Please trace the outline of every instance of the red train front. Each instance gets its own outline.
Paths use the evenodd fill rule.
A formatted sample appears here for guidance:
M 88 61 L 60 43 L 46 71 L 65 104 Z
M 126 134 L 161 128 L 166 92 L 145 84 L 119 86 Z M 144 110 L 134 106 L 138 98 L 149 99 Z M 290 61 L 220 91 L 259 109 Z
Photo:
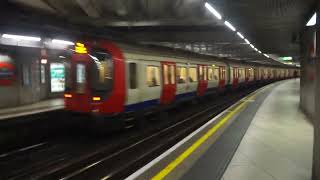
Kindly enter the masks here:
M 76 43 L 75 49 L 70 61 L 70 75 L 67 80 L 67 85 L 65 95 L 65 109 L 73 112 L 86 113 L 93 112 L 99 114 L 99 112 L 110 115 L 122 112 L 124 110 L 125 96 L 125 72 L 124 61 L 122 53 L 113 43 L 105 41 L 89 43 Z

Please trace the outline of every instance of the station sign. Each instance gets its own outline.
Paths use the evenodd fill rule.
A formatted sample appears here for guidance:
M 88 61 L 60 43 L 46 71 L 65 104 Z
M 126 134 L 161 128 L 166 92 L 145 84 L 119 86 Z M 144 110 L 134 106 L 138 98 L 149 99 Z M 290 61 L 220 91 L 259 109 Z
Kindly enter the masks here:
M 0 86 L 11 86 L 14 82 L 16 78 L 15 71 L 15 66 L 13 62 L 13 61 L 10 56 L 2 54 L 0 54 Z
M 65 68 L 63 64 L 59 63 L 51 63 L 50 66 L 51 84 L 51 92 L 64 92 L 65 88 Z

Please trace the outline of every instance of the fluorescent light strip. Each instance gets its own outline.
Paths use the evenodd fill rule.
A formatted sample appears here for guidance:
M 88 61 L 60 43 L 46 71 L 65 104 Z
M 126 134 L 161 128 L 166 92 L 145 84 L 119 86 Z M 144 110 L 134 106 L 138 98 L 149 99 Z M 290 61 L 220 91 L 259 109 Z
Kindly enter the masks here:
M 271 57 L 266 54 L 263 54 L 265 57 L 269 58 Z
M 247 44 L 251 44 L 250 41 L 249 41 L 246 39 L 244 39 Z
M 236 31 L 235 27 L 229 22 L 227 21 L 225 21 L 224 24 L 233 31 Z
M 258 51 L 258 49 L 256 48 L 253 49 L 256 51 Z
M 259 50 L 258 52 L 261 54 L 262 52 Z
M 52 43 L 57 44 L 71 45 L 74 45 L 74 43 L 70 41 L 55 39 L 54 40 L 53 38 Z
M 307 26 L 314 26 L 316 24 L 317 18 L 317 13 L 315 13 L 310 19 L 306 25 Z
M 251 48 L 255 49 L 253 48 L 255 48 L 254 45 L 250 44 Z
M 205 5 L 206 8 L 214 15 L 220 20 L 222 19 L 222 17 L 218 11 L 213 8 L 210 4 L 206 2 Z
M 24 40 L 35 41 L 41 41 L 41 38 L 40 37 L 24 36 L 19 35 L 7 34 L 3 34 L 2 37 L 5 38 L 20 40 Z
M 239 32 L 237 32 L 237 35 L 242 39 L 244 39 L 244 36 Z

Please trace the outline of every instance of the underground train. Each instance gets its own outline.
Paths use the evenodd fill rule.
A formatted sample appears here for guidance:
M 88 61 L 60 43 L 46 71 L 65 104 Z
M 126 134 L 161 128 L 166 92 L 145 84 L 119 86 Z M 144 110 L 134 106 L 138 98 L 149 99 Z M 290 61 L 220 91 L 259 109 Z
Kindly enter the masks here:
M 131 45 L 103 40 L 83 43 L 76 43 L 74 52 L 70 58 L 70 70 L 69 77 L 66 77 L 69 82 L 64 95 L 65 105 L 65 109 L 70 112 L 91 115 L 98 117 L 108 117 L 130 112 L 134 112 L 143 111 L 152 108 L 163 107 L 167 106 L 199 97 L 203 97 L 209 94 L 225 90 L 229 88 L 236 89 L 240 87 L 253 85 L 256 83 L 279 80 L 293 77 L 298 74 L 299 69 L 287 66 L 270 66 L 251 63 L 242 63 L 234 60 L 230 60 L 165 48 L 136 45 Z

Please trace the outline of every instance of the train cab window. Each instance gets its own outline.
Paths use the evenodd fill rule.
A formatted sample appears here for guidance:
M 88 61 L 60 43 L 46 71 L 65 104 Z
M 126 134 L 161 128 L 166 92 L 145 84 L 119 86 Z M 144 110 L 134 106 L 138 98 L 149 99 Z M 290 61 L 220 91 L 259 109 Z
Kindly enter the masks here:
M 100 95 L 107 95 L 105 94 L 106 90 L 108 92 L 112 90 L 113 86 L 113 80 L 114 72 L 113 68 L 114 68 L 112 57 L 112 55 L 107 52 L 103 49 L 97 49 L 94 49 L 91 51 L 89 56 L 92 58 L 91 65 L 90 76 L 91 74 L 91 86 L 92 90 L 95 94 L 100 93 L 102 94 Z
M 85 91 L 86 75 L 85 65 L 80 63 L 76 65 L 76 92 L 79 93 L 84 93 Z
M 197 72 L 197 68 L 193 67 L 190 67 L 189 70 L 189 82 L 193 83 L 191 82 L 197 82 L 198 81 Z
M 129 63 L 129 85 L 130 89 L 136 89 L 137 87 L 137 83 L 136 79 L 137 73 L 137 67 L 136 63 Z
M 211 67 L 207 67 L 208 75 L 208 80 L 211 81 L 213 80 L 213 71 Z
M 187 75 L 187 71 L 186 67 L 177 67 L 176 71 L 177 77 L 176 81 L 177 81 L 178 84 L 181 84 L 186 83 Z
M 160 86 L 160 74 L 159 67 L 155 66 L 147 66 L 146 69 L 146 79 L 147 83 L 146 81 L 148 87 L 151 87 Z

